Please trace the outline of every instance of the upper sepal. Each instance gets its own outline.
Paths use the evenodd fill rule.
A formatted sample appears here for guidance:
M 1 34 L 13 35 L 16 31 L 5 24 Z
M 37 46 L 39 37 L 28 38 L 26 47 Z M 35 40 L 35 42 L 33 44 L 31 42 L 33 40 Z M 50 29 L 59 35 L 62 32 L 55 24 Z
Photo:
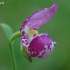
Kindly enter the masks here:
M 46 23 L 53 17 L 56 12 L 58 8 L 58 6 L 56 2 L 55 1 L 53 6 L 49 8 L 45 8 L 38 10 L 31 15 L 22 25 L 21 30 L 20 28 L 21 33 L 26 25 L 27 27 L 28 25 L 29 29 L 37 29 L 42 26 L 42 25 Z

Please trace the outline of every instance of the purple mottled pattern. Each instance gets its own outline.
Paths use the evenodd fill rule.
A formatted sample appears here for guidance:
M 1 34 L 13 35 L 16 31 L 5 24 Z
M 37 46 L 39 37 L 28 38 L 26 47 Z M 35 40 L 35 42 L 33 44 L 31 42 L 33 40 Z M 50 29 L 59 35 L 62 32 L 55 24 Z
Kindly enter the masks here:
M 53 41 L 52 40 L 49 36 L 50 35 L 45 34 L 41 34 L 37 36 L 31 41 L 31 42 L 28 48 L 29 54 L 33 57 L 41 58 L 46 57 L 48 57 L 51 53 L 53 49 L 51 46 Z M 47 55 L 44 55 L 45 54 Z
M 21 38 L 22 42 L 22 44 L 26 47 L 28 47 L 29 44 L 27 39 L 25 35 L 25 32 L 23 30 Z
M 20 31 L 23 29 L 24 29 L 25 26 L 28 26 L 30 30 L 31 29 L 37 29 L 42 26 L 42 25 L 46 23 L 53 17 L 56 12 L 58 8 L 57 3 L 55 1 L 53 6 L 49 8 L 45 8 L 38 10 L 35 12 L 23 23 L 21 28 Z

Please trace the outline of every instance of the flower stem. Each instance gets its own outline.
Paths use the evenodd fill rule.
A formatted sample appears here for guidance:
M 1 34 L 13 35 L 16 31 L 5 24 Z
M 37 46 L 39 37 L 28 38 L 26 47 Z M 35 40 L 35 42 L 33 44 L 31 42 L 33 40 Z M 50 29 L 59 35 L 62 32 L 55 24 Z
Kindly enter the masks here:
M 14 53 L 13 47 L 13 43 L 15 39 L 21 36 L 21 35 L 20 31 L 18 31 L 14 33 L 9 40 L 9 45 L 11 53 L 12 60 L 13 70 L 17 70 L 16 67 L 16 63 Z
M 16 67 L 16 63 L 14 53 L 13 47 L 13 43 L 15 39 L 21 36 L 21 35 L 20 31 L 18 31 L 14 33 L 9 40 L 9 45 L 11 54 L 12 60 L 13 70 L 17 70 Z
M 10 43 L 9 45 L 11 54 L 12 60 L 13 70 L 17 70 L 16 67 L 16 63 L 14 53 L 13 47 Z

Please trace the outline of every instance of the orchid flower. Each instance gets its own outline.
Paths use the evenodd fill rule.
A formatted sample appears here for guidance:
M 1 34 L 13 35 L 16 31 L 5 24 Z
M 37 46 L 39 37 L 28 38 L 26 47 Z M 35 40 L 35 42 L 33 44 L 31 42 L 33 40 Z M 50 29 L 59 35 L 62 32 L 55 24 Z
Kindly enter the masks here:
M 56 43 L 56 42 L 53 41 L 48 34 L 44 33 L 38 34 L 37 28 L 38 29 L 46 23 L 53 17 L 56 12 L 58 8 L 57 4 L 55 1 L 53 6 L 49 8 L 45 8 L 38 10 L 35 12 L 27 19 L 25 21 L 22 25 L 22 27 L 20 29 L 21 35 L 21 39 L 23 46 L 25 46 L 26 49 L 28 54 L 32 57 L 39 58 L 45 58 L 49 56 L 52 52 Z

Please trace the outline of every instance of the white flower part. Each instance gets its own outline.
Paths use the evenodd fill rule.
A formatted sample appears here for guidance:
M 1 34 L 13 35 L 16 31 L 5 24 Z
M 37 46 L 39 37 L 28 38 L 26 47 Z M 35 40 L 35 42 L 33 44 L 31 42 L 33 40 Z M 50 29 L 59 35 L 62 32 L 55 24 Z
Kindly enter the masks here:
M 26 25 L 24 29 L 25 35 L 28 35 L 29 33 L 29 27 L 27 26 Z
M 24 29 L 26 37 L 27 37 L 28 43 L 30 43 L 33 38 L 34 34 L 30 34 L 29 29 L 29 27 L 27 26 L 25 26 L 25 29 Z
M 47 45 L 43 46 L 46 48 L 45 52 L 42 58 L 48 57 L 47 56 L 48 50 L 48 46 Z
M 52 42 L 52 45 L 51 43 L 49 50 L 47 45 L 45 45 L 45 49 L 46 48 L 44 55 L 43 56 L 43 58 L 47 57 L 53 52 L 54 46 L 54 42 Z
M 40 51 L 38 56 L 36 57 L 42 56 L 42 54 L 43 54 L 45 50 L 43 49 L 44 50 Z
M 50 47 L 53 52 L 54 46 L 54 42 L 52 42 L 52 45 L 51 43 Z
M 29 45 L 32 40 L 33 38 L 33 36 L 30 36 L 29 35 L 28 40 Z
M 53 41 L 54 45 L 58 44 L 54 41 L 54 43 Z

